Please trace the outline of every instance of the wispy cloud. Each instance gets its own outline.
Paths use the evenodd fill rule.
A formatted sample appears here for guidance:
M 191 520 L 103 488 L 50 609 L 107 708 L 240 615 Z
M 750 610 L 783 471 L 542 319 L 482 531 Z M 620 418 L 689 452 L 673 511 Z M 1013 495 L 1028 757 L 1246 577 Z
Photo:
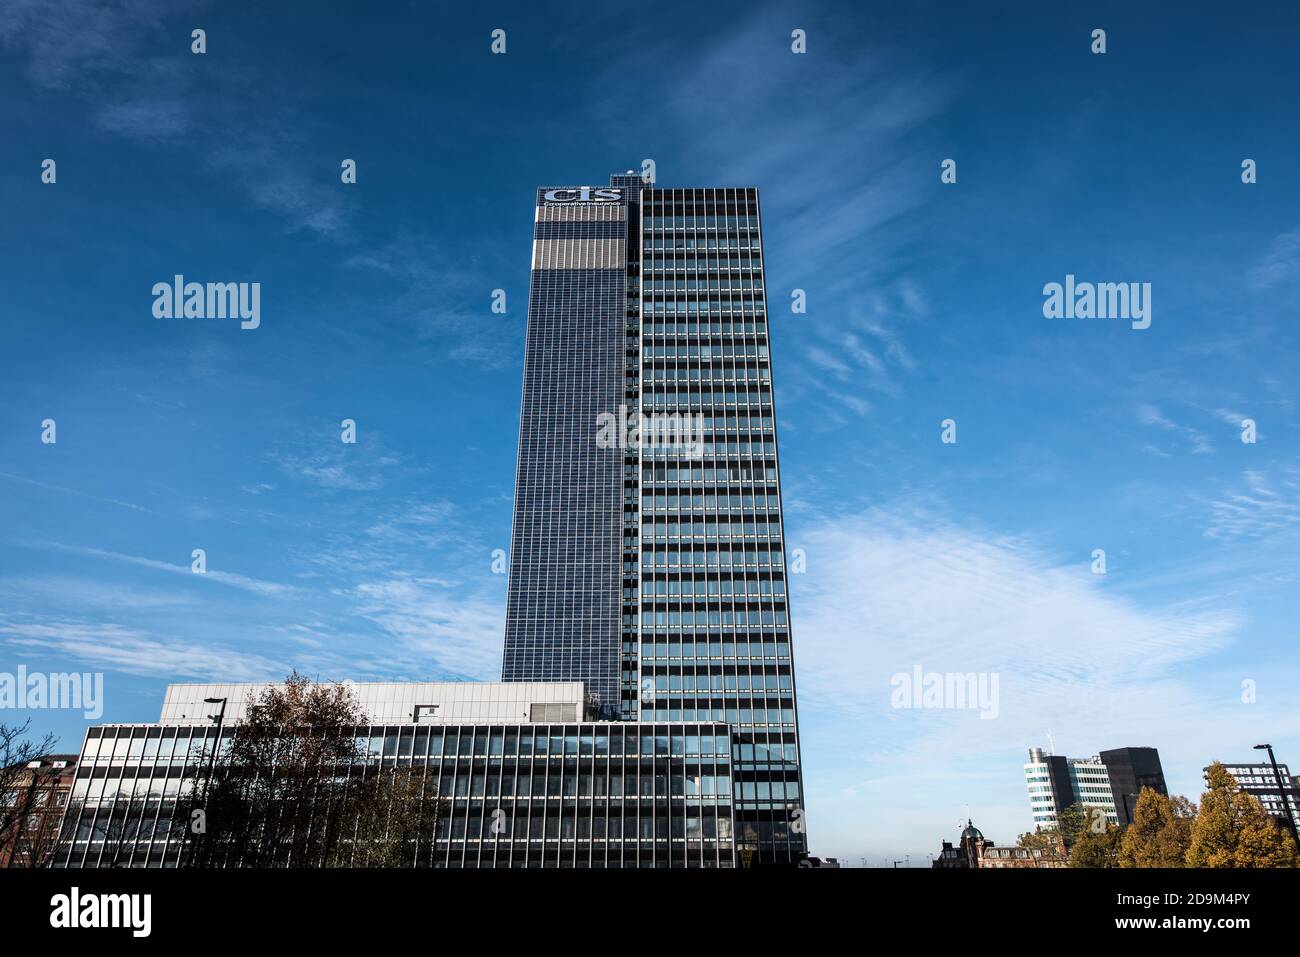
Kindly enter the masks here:
M 18 605 L 103 610 L 116 612 L 182 608 L 191 605 L 192 599 L 182 592 L 120 583 L 109 584 L 84 577 L 65 575 L 9 577 L 0 579 L 0 597 L 5 605 L 12 609 Z
M 190 23 L 176 26 L 174 5 L 151 0 L 123 4 L 80 2 L 76 0 L 12 0 L 0 6 L 0 39 L 27 59 L 27 76 L 37 88 L 69 92 L 80 97 L 99 130 L 151 146 L 187 137 L 187 144 L 201 144 L 198 155 L 225 180 L 234 182 L 254 205 L 281 217 L 291 231 L 303 230 L 330 241 L 347 238 L 345 207 L 336 188 L 337 180 L 328 175 L 311 176 L 296 159 L 303 153 L 302 129 L 309 125 L 299 117 L 262 113 L 253 120 L 239 110 L 246 97 L 258 89 L 261 69 L 257 62 L 229 51 L 227 70 L 204 74 L 206 83 L 194 83 L 196 56 L 190 52 Z M 238 146 L 229 145 L 229 129 L 240 129 Z M 230 58 L 238 58 L 237 68 L 230 68 Z
M 1207 454 L 1214 452 L 1214 447 L 1206 434 L 1193 427 L 1178 424 L 1170 419 L 1156 406 L 1149 404 L 1141 404 L 1137 410 L 1137 418 L 1142 424 L 1157 427 L 1182 436 L 1194 454 Z
M 381 278 L 384 284 L 368 302 L 413 330 L 419 340 L 439 343 L 442 355 L 495 369 L 516 360 L 522 349 L 522 335 L 509 334 L 508 329 L 523 329 L 509 317 L 523 315 L 523 303 L 508 303 L 506 316 L 491 312 L 493 289 L 504 288 L 514 269 L 496 264 L 496 254 L 449 248 L 443 243 L 412 232 L 404 232 L 382 245 L 357 251 L 345 260 L 345 266 L 361 276 Z
M 0 635 L 9 646 L 41 655 L 56 653 L 84 662 L 136 675 L 167 678 L 196 677 L 211 681 L 263 680 L 284 675 L 284 669 L 280 664 L 206 641 L 163 639 L 149 633 L 110 622 L 101 623 L 70 619 L 46 619 L 38 622 L 0 624 Z
M 405 665 L 425 672 L 430 664 L 447 675 L 489 680 L 499 679 L 500 655 L 505 611 L 500 603 L 475 596 L 450 582 L 432 578 L 396 577 L 362 583 L 353 592 L 357 614 L 377 624 L 399 643 L 397 648 L 385 648 L 383 655 L 391 667 Z
M 195 573 L 189 564 L 178 564 L 96 548 L 49 543 L 45 547 L 65 552 L 131 564 L 140 567 L 182 575 L 197 581 L 211 581 L 248 591 L 259 595 L 285 597 L 292 595 L 295 590 L 292 586 L 256 579 L 241 574 L 210 568 L 205 573 Z
M 303 445 L 290 449 L 277 450 L 268 457 L 286 474 L 330 490 L 355 491 L 376 491 L 384 485 L 386 476 L 401 464 L 400 457 L 383 450 L 379 436 L 367 435 L 365 443 L 346 444 L 340 441 L 320 442 L 310 448 Z
M 160 140 L 185 132 L 190 126 L 190 112 L 184 103 L 176 100 L 138 100 L 110 104 L 101 110 L 98 117 L 99 124 L 107 131 L 134 138 Z
M 1218 539 L 1259 536 L 1281 531 L 1300 529 L 1300 473 L 1291 468 L 1278 470 L 1271 474 L 1265 471 L 1253 469 L 1242 471 L 1240 484 L 1207 502 L 1210 518 L 1204 533 L 1207 538 Z
M 26 58 L 28 78 L 38 87 L 51 90 L 95 90 L 108 78 L 129 75 L 141 70 L 140 58 L 135 54 L 141 37 L 156 30 L 167 4 L 153 0 L 141 0 L 127 4 L 87 3 L 82 0 L 7 0 L 0 8 L 0 40 Z
M 1274 286 L 1300 278 L 1300 227 L 1276 237 L 1265 254 L 1252 266 L 1247 275 L 1247 286 L 1256 291 L 1266 290 Z
M 1119 595 L 1081 559 L 1064 563 L 1026 539 L 1000 535 L 909 502 L 894 502 L 876 511 L 824 516 L 794 530 L 790 543 L 806 550 L 807 572 L 792 579 L 801 715 L 815 753 L 806 757 L 812 819 L 822 840 L 836 845 L 851 831 L 836 823 L 871 803 L 873 834 L 892 834 L 897 846 L 930 846 L 934 819 L 921 808 L 932 805 L 956 816 L 961 806 L 928 797 L 906 808 L 889 799 L 890 780 L 904 779 L 914 795 L 962 794 L 970 802 L 994 801 L 1003 840 L 1028 827 L 1028 812 L 1018 771 L 1024 749 L 1055 732 L 1060 746 L 1089 755 L 1102 747 L 1158 742 L 1168 762 L 1178 743 L 1196 739 L 1207 753 L 1226 749 L 1256 716 L 1244 714 L 1232 682 L 1217 701 L 1186 682 L 1187 666 L 1208 660 L 1237 640 L 1245 620 L 1237 610 L 1207 596 L 1193 605 L 1150 604 Z M 974 710 L 902 710 L 891 707 L 891 677 L 919 665 L 928 671 L 998 674 L 1000 699 L 997 720 L 982 720 Z
M 137 504 L 116 499 L 99 496 L 81 490 L 73 489 L 4 472 L 0 472 L 0 478 L 70 495 L 72 495 L 106 503 L 144 513 L 156 514 L 149 509 Z

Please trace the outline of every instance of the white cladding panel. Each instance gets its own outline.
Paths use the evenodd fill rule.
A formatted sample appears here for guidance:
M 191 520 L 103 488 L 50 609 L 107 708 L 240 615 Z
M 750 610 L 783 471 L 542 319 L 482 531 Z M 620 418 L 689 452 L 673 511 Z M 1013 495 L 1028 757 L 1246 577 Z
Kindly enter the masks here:
M 374 724 L 413 723 L 417 706 L 421 707 L 420 724 L 528 722 L 534 710 L 540 714 L 564 716 L 547 720 L 580 721 L 583 713 L 584 685 L 580 682 L 348 682 L 362 709 Z M 158 723 L 166 725 L 208 724 L 221 705 L 204 704 L 204 698 L 226 698 L 225 723 L 242 722 L 247 704 L 275 682 L 221 684 L 169 684 Z M 535 704 L 571 705 L 573 709 L 533 709 Z

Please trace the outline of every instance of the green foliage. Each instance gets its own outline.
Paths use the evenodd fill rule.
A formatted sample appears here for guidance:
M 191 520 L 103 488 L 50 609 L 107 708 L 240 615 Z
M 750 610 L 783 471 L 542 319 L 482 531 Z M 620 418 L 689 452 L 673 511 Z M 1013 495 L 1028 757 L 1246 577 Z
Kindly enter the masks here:
M 1300 863 L 1291 835 L 1267 814 L 1257 797 L 1241 790 L 1233 776 L 1218 761 L 1207 770 L 1208 790 L 1203 794 L 1199 813 L 1192 827 L 1186 862 L 1188 866 L 1218 868 L 1297 867 Z
M 1168 797 L 1151 788 L 1142 788 L 1134 810 L 1134 822 L 1125 829 L 1120 846 L 1118 866 L 1126 868 L 1184 867 L 1187 850 L 1190 845 L 1192 822 L 1197 810 L 1186 797 L 1178 796 Z
M 1103 831 L 1098 832 L 1088 829 L 1080 835 L 1070 852 L 1068 863 L 1070 867 L 1089 868 L 1111 868 L 1119 866 L 1120 849 L 1124 833 L 1123 829 L 1106 821 Z
M 423 767 L 368 769 L 354 729 L 369 723 L 349 689 L 343 685 L 316 684 L 294 672 L 282 686 L 271 686 L 252 704 L 209 781 L 206 758 L 187 770 L 188 791 L 179 803 L 174 826 L 187 837 L 183 865 L 201 867 L 270 867 L 399 866 L 413 864 L 418 849 L 431 847 L 442 803 L 426 781 Z M 204 826 L 197 833 L 191 825 L 197 815 Z
M 1032 850 L 1060 852 L 1061 836 L 1054 830 L 1044 830 L 1040 827 L 1033 832 L 1027 832 L 1020 835 L 1017 840 L 1018 847 Z
M 1070 848 L 1089 830 L 1098 831 L 1094 824 L 1099 818 L 1104 821 L 1104 810 L 1078 802 L 1057 812 L 1057 828 L 1038 828 L 1033 832 L 1022 834 L 1018 839 L 1018 846 L 1033 849 L 1062 851 L 1062 841 L 1066 849 Z

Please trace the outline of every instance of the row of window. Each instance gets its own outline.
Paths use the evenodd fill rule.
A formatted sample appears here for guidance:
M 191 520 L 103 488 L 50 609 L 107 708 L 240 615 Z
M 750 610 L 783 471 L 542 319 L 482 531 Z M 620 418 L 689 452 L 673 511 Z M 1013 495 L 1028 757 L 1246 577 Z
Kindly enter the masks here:
M 715 518 L 711 515 L 660 515 L 646 514 L 642 527 L 641 537 L 656 541 L 671 540 L 678 538 L 709 538 L 720 542 L 725 538 L 781 538 L 781 521 L 772 515 L 773 521 L 767 521 L 767 515 Z
M 734 340 L 717 344 L 702 343 L 682 344 L 650 345 L 642 348 L 642 358 L 646 360 L 688 358 L 708 359 L 727 358 L 769 358 L 768 347 L 764 344 Z
M 644 522 L 645 526 L 680 526 L 684 530 L 719 527 L 723 529 L 741 526 L 765 525 L 778 522 L 780 517 L 775 510 L 769 513 L 765 505 L 761 512 L 736 506 L 734 514 L 723 505 L 721 509 L 709 510 L 703 504 L 697 509 L 692 509 L 688 501 L 685 509 L 665 510 L 644 509 Z M 663 510 L 666 514 L 654 514 Z
M 644 314 L 648 320 L 671 317 L 676 321 L 678 317 L 688 317 L 701 314 L 704 318 L 746 316 L 765 317 L 766 305 L 763 300 L 689 299 L 680 301 L 664 300 L 646 300 L 643 305 Z
M 376 755 L 399 754 L 463 755 L 661 755 L 727 754 L 730 750 L 730 737 L 725 733 L 684 733 L 677 731 L 614 727 L 588 731 L 519 727 L 494 729 L 399 725 L 359 730 L 354 736 L 360 751 Z M 109 727 L 90 727 L 81 761 L 110 755 L 114 758 L 183 755 L 193 738 L 194 747 L 201 747 L 216 736 L 213 728 L 181 726 Z
M 659 251 L 658 258 L 648 259 L 642 263 L 641 270 L 644 274 L 671 273 L 682 273 L 707 274 L 717 271 L 753 270 L 762 271 L 762 262 L 760 256 L 748 250 L 725 253 L 704 253 L 679 251 L 674 256 L 671 252 Z
M 718 488 L 711 490 L 683 489 L 679 491 L 668 491 L 646 490 L 641 497 L 641 505 L 645 510 L 682 509 L 734 509 L 738 508 L 779 509 L 779 496 L 774 488 L 742 490 Z
M 698 807 L 700 801 L 761 800 L 798 800 L 799 790 L 794 774 L 793 745 L 789 745 L 786 757 L 773 752 L 774 764 L 763 764 L 761 771 L 751 770 L 734 781 L 724 765 L 677 766 L 670 775 L 662 768 L 643 767 L 638 777 L 631 765 L 625 774 L 617 768 L 595 763 L 593 771 L 578 772 L 569 764 L 562 775 L 556 765 L 548 776 L 539 766 L 530 774 L 528 764 L 522 764 L 517 774 L 509 765 L 486 774 L 481 763 L 472 773 L 466 764 L 445 766 L 440 777 L 435 770 L 428 782 L 426 794 L 454 800 L 447 810 L 466 807 L 459 799 L 514 799 L 539 798 L 558 799 L 554 802 L 533 802 L 533 807 L 553 806 L 559 809 L 558 798 L 569 798 L 582 803 L 565 802 L 564 810 L 590 808 L 589 799 L 602 799 L 595 805 L 603 809 L 635 811 L 639 808 L 671 800 L 678 815 L 685 808 Z M 205 766 L 192 764 L 183 770 L 171 768 L 171 773 L 101 774 L 79 778 L 72 792 L 72 811 L 74 816 L 82 803 L 92 806 L 132 802 L 154 804 L 189 792 L 200 780 Z M 411 766 L 410 760 L 384 759 L 383 767 Z M 148 772 L 150 767 L 111 769 Z M 623 802 L 619 798 L 640 799 Z
M 745 596 L 766 596 L 770 595 L 785 596 L 785 584 L 780 576 L 747 579 L 717 578 L 692 580 L 662 579 L 646 579 L 642 586 L 642 594 L 647 597 L 654 595 L 681 596 L 687 598 L 696 597 Z
M 641 654 L 645 660 L 690 658 L 733 659 L 788 659 L 790 653 L 789 644 L 784 641 L 752 642 L 738 642 L 698 639 L 693 641 L 685 638 L 665 641 L 646 640 L 641 642 Z
M 657 207 L 643 211 L 643 226 L 648 229 L 662 230 L 668 228 L 703 228 L 707 229 L 745 227 L 757 228 L 758 224 L 757 214 L 745 215 L 675 215 L 660 213 Z
M 641 551 L 641 567 L 652 567 L 657 566 L 670 568 L 679 566 L 706 567 L 724 567 L 757 566 L 765 567 L 784 566 L 785 554 L 779 549 L 760 549 L 746 550 L 730 549 L 726 546 L 690 549 L 669 545 L 665 551 Z
M 734 233 L 720 234 L 707 234 L 690 237 L 679 234 L 665 233 L 646 238 L 642 242 L 643 257 L 646 262 L 659 258 L 672 258 L 667 254 L 676 253 L 697 254 L 701 252 L 726 251 L 761 253 L 762 247 L 757 234 L 739 235 Z
M 765 363 L 755 366 L 744 363 L 737 363 L 732 367 L 714 369 L 710 368 L 686 367 L 665 369 L 661 368 L 649 368 L 642 371 L 642 378 L 649 383 L 676 382 L 694 382 L 718 384 L 727 384 L 741 380 L 749 380 L 759 382 L 770 382 L 770 370 Z
M 755 463 L 737 463 L 720 467 L 715 464 L 698 465 L 647 463 L 642 466 L 641 477 L 646 483 L 660 483 L 667 482 L 680 484 L 714 482 L 730 482 L 776 481 L 775 468 Z
M 715 272 L 710 274 L 691 276 L 668 276 L 645 279 L 634 292 L 638 295 L 643 291 L 655 292 L 672 290 L 763 291 L 763 277 L 761 272 L 737 273 Z
M 750 440 L 762 437 L 765 430 L 769 434 L 773 431 L 772 418 L 759 415 L 752 416 L 745 414 L 727 417 L 721 414 L 712 414 L 684 412 L 671 414 L 682 416 L 684 427 L 686 415 L 691 417 L 690 428 L 695 432 L 702 434 L 708 440 L 719 438 L 730 438 L 729 433 L 735 433 L 738 440 Z M 657 426 L 662 431 L 663 425 Z
M 651 674 L 657 669 L 645 666 L 642 670 L 642 692 L 646 691 L 652 677 L 654 690 L 661 692 L 751 692 L 793 690 L 793 677 L 789 674 L 749 674 L 693 673 Z
M 640 716 L 645 720 L 709 719 L 711 715 L 714 719 L 725 712 L 728 722 L 740 727 L 759 726 L 794 728 L 794 708 L 777 708 L 763 709 L 759 708 L 725 709 L 697 706 L 692 708 L 684 701 L 680 703 L 655 702 L 650 705 L 641 705 Z
M 648 388 L 641 398 L 643 410 L 649 414 L 696 413 L 706 410 L 721 414 L 732 409 L 748 412 L 752 415 L 766 413 L 770 414 L 772 410 L 770 393 L 752 388 L 748 391 L 724 391 L 687 392 L 685 388 L 659 385 L 656 392 Z M 688 481 L 690 476 L 686 476 L 681 480 Z

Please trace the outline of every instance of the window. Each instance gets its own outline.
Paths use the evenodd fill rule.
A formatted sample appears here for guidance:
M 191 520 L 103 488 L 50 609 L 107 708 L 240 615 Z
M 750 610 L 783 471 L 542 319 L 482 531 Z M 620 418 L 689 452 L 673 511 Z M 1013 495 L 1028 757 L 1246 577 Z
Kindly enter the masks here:
M 436 704 L 415 705 L 413 719 L 415 724 L 425 723 L 429 723 L 435 720 L 439 706 Z
M 561 722 L 577 720 L 577 705 L 570 703 L 530 703 L 529 720 L 533 722 Z

